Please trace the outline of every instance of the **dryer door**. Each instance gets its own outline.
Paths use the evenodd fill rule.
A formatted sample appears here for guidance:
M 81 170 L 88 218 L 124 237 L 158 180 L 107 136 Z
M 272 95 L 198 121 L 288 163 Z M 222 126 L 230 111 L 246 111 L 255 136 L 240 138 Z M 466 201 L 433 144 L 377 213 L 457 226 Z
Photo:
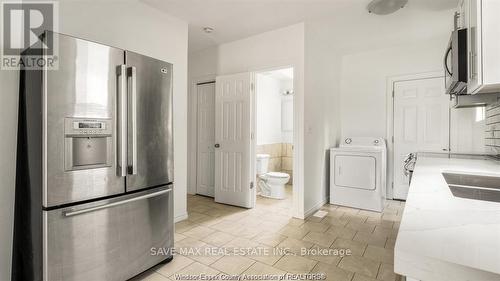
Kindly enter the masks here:
M 375 190 L 376 186 L 376 158 L 372 156 L 354 155 L 336 155 L 334 164 L 335 166 L 335 177 L 334 179 L 335 185 L 344 187 L 368 190 Z

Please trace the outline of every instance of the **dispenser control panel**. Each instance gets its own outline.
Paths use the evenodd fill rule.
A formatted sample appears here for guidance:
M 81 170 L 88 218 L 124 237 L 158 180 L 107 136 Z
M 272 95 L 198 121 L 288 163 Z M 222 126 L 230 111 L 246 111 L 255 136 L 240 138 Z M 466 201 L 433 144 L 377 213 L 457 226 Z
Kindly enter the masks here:
M 66 118 L 66 124 L 65 133 L 67 136 L 76 135 L 112 135 L 111 127 L 112 128 L 110 119 L 86 119 Z

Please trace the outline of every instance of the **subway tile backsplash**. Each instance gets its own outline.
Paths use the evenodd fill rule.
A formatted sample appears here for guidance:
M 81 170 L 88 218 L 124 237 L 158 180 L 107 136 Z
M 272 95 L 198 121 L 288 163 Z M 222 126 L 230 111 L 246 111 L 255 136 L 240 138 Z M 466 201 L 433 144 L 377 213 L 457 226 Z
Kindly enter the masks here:
M 488 154 L 492 154 L 496 155 L 500 154 L 500 102 L 499 102 L 486 106 L 486 122 L 485 141 L 486 151 Z

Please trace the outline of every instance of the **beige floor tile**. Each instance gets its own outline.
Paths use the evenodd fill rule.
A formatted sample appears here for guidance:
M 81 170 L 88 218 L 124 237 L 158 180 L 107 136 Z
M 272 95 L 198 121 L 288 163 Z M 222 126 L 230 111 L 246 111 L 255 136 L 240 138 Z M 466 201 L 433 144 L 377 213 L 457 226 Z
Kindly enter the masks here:
M 208 215 L 196 212 L 189 212 L 188 215 L 188 220 L 197 223 L 195 222 L 203 221 L 209 219 L 213 218 L 212 217 Z
M 386 243 L 388 237 L 361 232 L 357 232 L 353 239 L 355 241 L 367 243 L 367 244 L 382 247 L 384 247 Z
M 338 281 L 349 281 L 353 278 L 354 273 L 351 272 L 329 264 L 319 263 L 313 268 L 312 272 L 319 273 L 323 273 L 327 276 L 325 280 Z
M 248 268 L 244 273 L 244 274 L 251 275 L 261 275 L 265 274 L 274 275 L 281 275 L 287 273 L 284 271 L 279 269 L 263 263 L 259 262 L 256 262 Z
M 206 245 L 207 244 L 199 240 L 189 237 L 179 241 L 176 243 L 174 245 L 178 253 L 183 254 L 184 254 L 184 251 L 188 251 L 196 249 L 197 247 L 201 247 Z
M 200 251 L 194 251 L 188 252 L 185 256 L 191 259 L 206 265 L 210 265 L 224 256 L 224 253 L 219 251 L 215 246 L 205 244 L 202 246 L 200 246 L 193 248 Z
M 376 225 L 370 223 L 356 222 L 351 221 L 346 225 L 346 229 L 347 228 L 353 229 L 359 232 L 361 232 L 372 233 L 376 226 Z
M 357 231 L 353 229 L 344 227 L 342 226 L 332 226 L 325 232 L 340 238 L 349 239 L 353 239 Z
M 170 279 L 156 272 L 152 271 L 147 271 L 149 272 L 145 272 L 129 280 L 130 281 L 171 281 Z
M 324 223 L 329 224 L 333 226 L 337 226 L 344 227 L 349 221 L 349 219 L 348 218 L 338 217 L 333 217 L 327 216 L 321 221 Z
M 305 257 L 309 259 L 317 261 L 323 263 L 333 265 L 337 265 L 341 259 L 341 257 L 335 249 L 323 247 L 318 245 L 314 245 L 314 246 L 307 250 L 305 254 L 301 252 L 301 256 Z
M 259 262 L 269 265 L 273 265 L 285 254 L 285 250 L 281 248 L 275 247 L 277 248 L 271 247 L 269 247 L 265 245 L 261 245 L 260 248 L 264 250 L 259 253 L 258 253 L 246 256 L 248 257 Z
M 396 239 L 392 238 L 388 238 L 386 243 L 385 248 L 394 250 L 395 246 Z
M 330 227 L 328 224 L 316 222 L 308 221 L 307 221 L 299 227 L 310 231 L 320 232 L 324 232 Z
M 314 243 L 302 240 L 300 240 L 293 238 L 288 238 L 278 245 L 279 248 L 284 248 L 288 251 L 292 253 L 300 255 L 302 249 L 307 249 L 311 248 L 314 244 Z
M 351 240 L 342 238 L 337 238 L 332 245 L 331 248 L 336 249 L 348 249 L 350 250 L 352 255 L 362 256 L 367 246 L 367 244 L 365 243 Z
M 197 275 L 204 274 L 210 276 L 215 276 L 219 274 L 220 272 L 206 265 L 196 262 L 194 262 L 174 274 L 174 276 L 177 275 L 177 276 L 182 275 Z M 177 278 L 174 279 L 177 280 Z
M 375 246 L 369 245 L 368 246 L 365 251 L 363 256 L 370 259 L 381 262 L 389 264 L 393 264 L 394 262 L 394 252 L 393 250 Z
M 376 226 L 376 227 L 373 232 L 373 234 L 377 235 L 384 236 L 391 238 L 395 238 L 397 237 L 398 229 L 382 227 L 383 226 Z
M 345 213 L 350 215 L 354 215 L 358 214 L 360 210 L 358 209 L 342 206 L 340 206 L 336 209 L 339 211 L 341 211 Z
M 237 237 L 227 233 L 224 232 L 216 231 L 209 235 L 202 238 L 201 239 L 202 241 L 212 245 L 220 247 L 226 244 L 236 238 Z
M 348 214 L 344 214 L 343 219 L 347 219 L 349 222 L 350 223 L 360 224 L 365 223 L 368 217 L 359 214 L 353 215 Z
M 255 261 L 251 259 L 247 258 L 243 256 L 234 256 L 225 256 L 213 263 L 211 267 L 216 269 L 224 273 L 232 275 L 241 274 L 251 266 Z
M 192 222 L 188 220 L 186 220 L 179 222 L 175 223 L 175 227 L 174 228 L 176 233 L 182 233 L 189 230 L 190 229 L 196 226 L 197 226 L 197 224 Z
M 386 264 L 382 263 L 377 276 L 377 279 L 385 281 L 394 281 L 398 280 L 398 275 L 394 273 L 394 269 L 392 264 Z
M 249 239 L 237 237 L 237 238 L 234 239 L 223 245 L 222 247 L 227 249 L 231 252 L 233 252 L 233 249 L 236 248 L 236 249 L 241 248 L 250 248 L 259 246 L 259 243 L 255 241 Z
M 172 261 L 164 265 L 162 265 L 158 268 L 156 268 L 156 271 L 162 275 L 166 277 L 169 277 L 175 273 L 181 270 L 189 265 L 194 262 L 194 261 L 184 256 L 180 255 L 175 255 Z
M 186 238 L 187 236 L 184 235 L 176 232 L 175 234 L 174 232 L 174 243 L 175 243 Z
M 339 264 L 339 267 L 346 270 L 359 273 L 365 275 L 369 277 L 376 278 L 380 264 L 381 263 L 362 257 L 353 255 L 351 256 L 347 256 L 342 259 Z
M 358 273 L 355 273 L 354 277 L 352 281 L 377 281 L 376 279 L 369 277 L 366 276 Z
M 198 225 L 200 226 L 196 226 L 182 233 L 184 235 L 199 240 L 215 232 L 216 231 L 212 229 L 204 226 Z
M 257 237 L 259 234 L 263 232 L 263 229 L 259 227 L 243 227 L 237 231 L 233 232 L 234 235 L 238 237 L 242 237 L 244 238 L 251 239 Z
M 277 245 L 287 238 L 286 236 L 279 233 L 270 232 L 263 232 L 253 238 L 253 240 L 266 245 L 271 246 L 273 247 Z
M 330 233 L 326 233 L 310 231 L 302 240 L 305 241 L 311 242 L 318 245 L 326 247 L 330 247 L 336 238 L 336 236 Z
M 309 231 L 309 229 L 302 228 L 299 226 L 286 226 L 281 229 L 280 229 L 279 233 L 288 237 L 298 239 L 302 239 Z
M 273 266 L 275 267 L 282 270 L 293 273 L 309 273 L 314 267 L 317 263 L 317 261 L 314 261 L 300 256 L 292 255 L 285 255 Z
M 367 217 L 369 218 L 365 221 L 368 223 L 372 223 L 380 226 L 384 228 L 393 228 L 394 223 L 393 221 L 385 220 L 381 219 L 383 218 L 375 218 Z

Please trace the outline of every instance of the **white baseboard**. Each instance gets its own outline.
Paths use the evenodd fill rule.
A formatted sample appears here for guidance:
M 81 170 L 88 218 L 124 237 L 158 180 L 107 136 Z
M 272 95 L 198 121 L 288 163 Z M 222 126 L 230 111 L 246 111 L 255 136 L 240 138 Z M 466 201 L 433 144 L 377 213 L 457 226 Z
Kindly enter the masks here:
M 187 212 L 180 215 L 174 217 L 174 223 L 176 223 L 180 221 L 186 220 L 188 217 L 188 213 Z
M 311 215 L 313 214 L 328 202 L 328 197 L 325 197 L 317 204 L 305 212 L 304 217 L 306 218 Z

